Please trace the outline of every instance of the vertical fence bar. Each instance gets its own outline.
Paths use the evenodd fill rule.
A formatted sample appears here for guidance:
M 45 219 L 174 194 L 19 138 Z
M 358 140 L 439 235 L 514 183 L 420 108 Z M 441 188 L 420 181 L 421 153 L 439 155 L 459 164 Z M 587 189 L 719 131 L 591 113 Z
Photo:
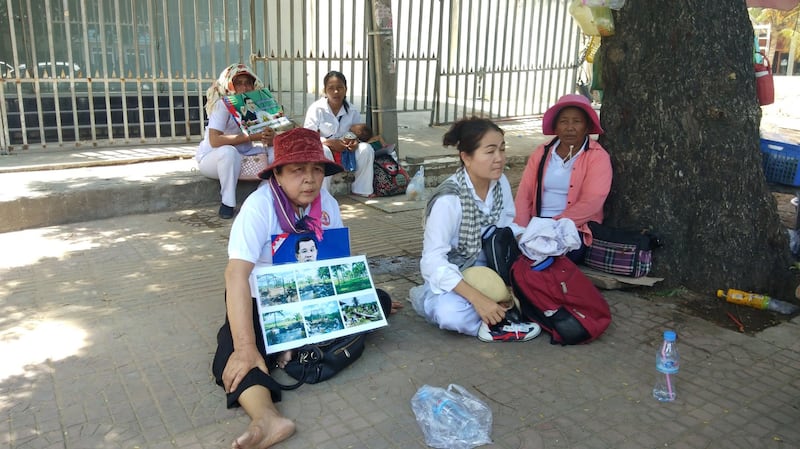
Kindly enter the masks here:
M 5 98 L 6 76 L 0 76 L 0 155 L 6 155 L 10 154 L 10 135 L 9 130 L 8 115 Z
M 108 50 L 106 46 L 106 22 L 104 10 L 104 2 L 97 2 L 98 6 L 98 18 L 100 33 L 99 40 L 100 44 L 103 75 L 104 97 L 105 101 L 106 111 L 107 137 L 110 143 L 113 143 L 115 139 L 113 131 L 113 123 L 112 110 L 109 93 L 109 77 Z
M 434 81 L 433 98 L 433 105 L 431 112 L 430 125 L 438 124 L 441 111 L 441 84 L 443 61 L 445 57 L 442 52 L 443 43 L 445 40 L 444 35 L 449 34 L 449 29 L 445 30 L 445 5 L 450 2 L 447 0 L 440 0 L 439 28 L 439 39 L 437 39 L 437 48 L 438 56 L 435 64 L 436 68 Z
M 127 81 L 128 77 L 125 70 L 126 62 L 122 39 L 123 35 L 122 22 L 124 16 L 120 7 L 119 0 L 114 0 L 113 5 L 113 12 L 112 16 L 116 18 L 115 23 L 115 27 L 117 54 L 116 61 L 117 61 L 116 68 L 120 73 L 114 73 L 119 76 L 120 90 L 120 99 L 121 103 L 123 127 L 122 132 L 124 142 L 130 142 L 129 124 L 127 102 Z
M 397 50 L 395 57 L 397 64 L 398 101 L 403 102 L 396 107 L 403 111 L 407 110 L 408 95 L 409 89 L 409 80 L 412 68 L 412 62 L 414 58 L 411 49 L 411 39 L 420 34 L 415 30 L 414 23 L 410 18 L 412 12 L 409 8 L 408 13 L 409 19 L 406 28 L 408 32 L 404 35 L 398 31 L 403 28 L 406 11 L 403 0 L 396 0 L 393 29 L 393 41 Z M 402 48 L 405 39 L 405 49 Z M 414 92 L 411 97 L 416 96 Z M 402 99 L 398 98 L 402 95 Z
M 186 141 L 190 141 L 190 112 L 188 90 L 188 79 L 187 81 L 188 69 L 186 55 L 186 47 L 189 37 L 184 26 L 186 26 L 184 14 L 185 6 L 185 0 L 178 0 L 178 10 L 178 41 L 180 45 L 181 80 L 182 84 L 183 110 L 183 121 L 184 131 L 183 136 Z M 199 45 L 194 38 L 194 45 Z
M 135 72 L 137 92 L 136 102 L 138 115 L 139 141 L 144 143 L 145 139 L 145 120 L 143 100 L 142 89 L 142 76 L 139 41 L 140 40 L 139 29 L 140 24 L 137 5 L 139 0 L 130 0 L 130 13 L 132 24 L 133 50 L 135 55 L 134 59 L 135 67 Z
M 83 43 L 83 62 L 85 70 L 84 75 L 87 81 L 87 100 L 89 111 L 89 121 L 91 141 L 94 146 L 97 142 L 96 119 L 95 114 L 92 77 L 92 68 L 89 45 L 88 21 L 86 4 L 86 0 L 81 0 L 80 4 L 81 12 L 82 37 Z
M 169 123 L 170 129 L 170 137 L 176 137 L 175 117 L 174 104 L 174 97 L 172 59 L 171 44 L 172 40 L 170 32 L 169 13 L 169 6 L 167 0 L 162 0 L 162 14 L 164 29 L 164 39 L 165 43 L 163 47 L 165 50 L 166 76 L 168 100 Z M 157 114 L 161 111 L 156 111 Z
M 425 61 L 425 65 L 426 69 L 424 73 L 429 74 L 432 60 L 434 67 L 438 67 L 438 61 L 441 54 L 441 48 L 439 44 L 444 33 L 439 21 L 439 29 L 434 33 L 430 34 L 434 36 L 439 36 L 439 39 L 428 39 L 429 44 L 428 45 L 427 58 Z M 437 23 L 435 19 L 435 4 L 431 3 L 429 23 L 429 29 L 434 30 L 433 24 Z M 429 85 L 431 76 L 427 75 L 425 77 L 425 86 L 424 91 L 427 99 L 430 86 Z M 431 109 L 435 109 L 435 104 L 432 95 L 430 103 L 426 100 L 423 105 L 424 107 L 431 103 Z M 433 74 L 435 84 L 438 77 L 438 69 Z M 441 17 L 441 8 L 438 15 Z
M 494 95 L 494 74 L 496 70 L 496 46 L 490 45 L 490 39 L 494 35 L 496 45 L 496 40 L 499 36 L 498 18 L 496 17 L 494 27 L 489 26 L 492 15 L 492 3 L 486 6 L 489 13 L 485 14 L 486 24 L 477 27 L 479 34 L 482 29 L 484 34 L 483 52 L 483 63 L 480 67 L 476 61 L 476 64 L 474 77 L 473 114 L 477 105 L 477 100 L 480 96 L 480 116 L 483 117 L 487 98 L 489 99 L 489 117 L 493 116 L 491 111 Z M 496 7 L 494 14 L 496 16 L 502 8 L 498 5 L 498 0 L 492 2 Z M 479 0 L 478 10 L 483 12 L 482 0 Z
M 520 65 L 521 69 L 520 78 L 520 82 L 521 86 L 518 92 L 522 91 L 523 105 L 528 104 L 527 99 L 529 98 L 528 91 L 532 72 L 531 63 L 533 48 L 532 49 L 533 35 L 533 17 L 535 13 L 535 2 L 531 4 L 530 13 L 528 9 L 529 2 L 524 2 L 525 8 L 523 11 L 522 36 L 528 36 L 527 42 L 522 45 L 520 52 Z M 527 110 L 523 109 L 522 115 L 527 115 Z
M 31 34 L 28 36 L 30 48 L 30 59 L 26 66 L 25 78 L 29 78 L 33 73 L 33 91 L 35 95 L 37 107 L 37 112 L 39 135 L 39 144 L 46 145 L 47 143 L 43 112 L 41 91 L 40 76 L 38 69 L 38 58 L 35 31 L 33 25 L 33 16 L 31 6 L 31 1 L 26 1 L 27 11 L 28 32 Z M 26 32 L 23 29 L 23 37 Z
M 79 146 L 80 139 L 75 86 L 75 77 L 78 74 L 74 72 L 74 61 L 72 45 L 72 20 L 68 0 L 62 0 L 63 19 L 65 30 L 65 38 L 67 54 L 67 60 L 70 74 L 69 83 L 69 96 L 72 109 L 72 125 L 74 136 L 74 144 Z
M 310 26 L 308 25 L 309 21 L 307 10 L 304 6 L 300 13 L 302 17 L 301 23 L 302 33 L 302 40 L 303 48 L 299 49 L 293 45 L 291 49 L 296 49 L 291 56 L 300 55 L 304 58 L 308 57 L 310 53 L 309 48 L 309 41 L 308 37 Z M 313 95 L 310 100 L 307 94 L 310 90 L 310 86 L 308 86 L 308 78 L 305 78 L 306 82 L 302 94 L 302 108 L 303 114 L 310 104 L 314 99 Z M 296 75 L 294 71 L 296 68 L 292 61 L 292 81 L 293 83 Z M 303 63 L 303 73 L 307 72 L 305 63 Z M 291 7 L 295 7 L 293 3 Z
M 22 91 L 20 79 L 23 74 L 19 73 L 20 60 L 19 56 L 16 36 L 18 35 L 15 24 L 15 15 L 12 0 L 7 0 L 7 9 L 9 16 L 9 23 L 13 63 L 14 67 L 16 94 L 21 132 L 22 148 L 25 149 L 28 147 L 27 124 L 25 113 L 25 107 L 22 96 Z M 5 98 L 2 99 L 5 103 Z
M 155 24 L 154 3 L 158 0 L 147 0 L 147 16 L 148 30 L 150 37 L 151 71 L 151 76 L 153 87 L 153 109 L 155 137 L 156 141 L 160 141 L 162 136 L 161 129 L 160 100 L 161 93 L 160 80 L 163 76 L 163 70 L 160 65 L 159 53 L 156 53 L 157 43 L 160 37 L 156 31 Z
M 517 15 L 513 9 L 516 6 L 509 4 L 513 1 L 506 0 L 507 7 L 505 13 L 506 20 L 511 19 L 511 27 L 506 27 L 503 31 L 503 50 L 501 59 L 505 65 L 506 74 L 502 79 L 499 90 L 499 94 L 502 95 L 504 85 L 507 83 L 510 87 L 514 77 L 515 67 L 513 63 L 514 45 L 515 39 L 512 39 L 517 29 L 517 24 L 516 19 Z M 511 95 L 511 89 L 507 89 L 506 94 L 504 99 L 506 103 L 505 111 L 499 110 L 499 115 L 505 117 L 510 116 L 511 104 L 512 100 Z M 509 33 L 512 35 L 509 40 Z M 508 63 L 510 58 L 511 64 Z
M 203 73 L 201 49 L 202 45 L 195 45 L 195 68 L 197 75 L 195 79 L 197 103 L 198 107 L 198 111 L 199 129 L 202 136 L 204 133 L 204 113 L 203 90 L 203 81 L 205 77 Z M 200 0 L 193 0 L 193 9 L 195 21 L 199 26 L 202 22 L 199 20 L 201 16 L 199 4 Z M 213 48 L 213 31 L 210 26 L 208 30 L 205 34 L 205 39 L 208 39 L 211 48 Z M 202 29 L 195 28 L 197 36 L 202 35 Z M 209 18 L 213 15 L 209 12 Z

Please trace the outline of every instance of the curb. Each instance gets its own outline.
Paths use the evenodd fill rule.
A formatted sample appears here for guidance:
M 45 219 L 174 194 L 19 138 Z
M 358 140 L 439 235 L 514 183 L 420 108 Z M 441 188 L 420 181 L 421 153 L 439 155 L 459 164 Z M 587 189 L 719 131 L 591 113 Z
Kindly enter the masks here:
M 0 199 L 0 233 L 137 214 L 218 206 L 219 185 L 216 180 L 207 178 L 194 170 L 187 171 L 182 164 L 175 172 L 163 173 L 157 172 L 148 164 L 173 160 L 176 165 L 185 162 L 185 157 L 164 157 L 138 162 L 130 161 L 107 163 L 60 164 L 35 168 L 28 166 L 5 171 L 16 176 L 18 194 L 9 192 L 6 199 Z M 424 165 L 426 186 L 435 187 L 453 173 L 461 165 L 457 157 L 411 158 L 402 162 L 411 176 Z M 346 178 L 334 178 L 331 189 L 334 197 L 349 195 L 349 185 Z M 258 187 L 258 182 L 239 182 L 237 189 L 239 204 Z M 509 156 L 507 163 L 508 169 L 523 168 L 527 157 Z M 69 180 L 46 180 L 44 174 L 68 169 Z M 137 176 L 131 179 L 118 179 L 116 174 L 105 174 L 114 169 L 136 172 Z

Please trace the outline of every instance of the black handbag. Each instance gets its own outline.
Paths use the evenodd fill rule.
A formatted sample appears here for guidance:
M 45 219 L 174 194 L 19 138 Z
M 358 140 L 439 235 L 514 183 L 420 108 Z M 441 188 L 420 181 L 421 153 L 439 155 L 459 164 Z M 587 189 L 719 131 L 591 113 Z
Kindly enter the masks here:
M 482 247 L 487 259 L 487 266 L 492 269 L 500 275 L 506 285 L 511 285 L 510 274 L 511 267 L 515 261 L 521 254 L 517 241 L 510 227 L 503 227 L 499 228 L 493 225 L 486 229 L 482 237 Z
M 313 384 L 327 380 L 331 378 L 358 359 L 364 352 L 366 333 L 358 333 L 314 344 L 309 344 L 296 349 L 292 358 L 283 369 L 289 375 L 298 381 L 291 385 L 280 385 L 282 390 L 293 390 L 305 383 Z
M 609 227 L 590 220 L 588 226 L 592 232 L 593 244 L 587 248 L 584 264 L 597 270 L 616 275 L 636 277 L 646 276 L 651 271 L 653 250 L 661 246 L 660 238 L 646 231 L 632 231 Z

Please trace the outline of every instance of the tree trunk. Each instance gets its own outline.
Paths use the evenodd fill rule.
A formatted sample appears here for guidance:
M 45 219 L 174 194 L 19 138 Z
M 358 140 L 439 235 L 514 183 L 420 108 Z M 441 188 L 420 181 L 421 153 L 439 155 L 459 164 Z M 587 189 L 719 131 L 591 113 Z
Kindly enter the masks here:
M 630 0 L 615 15 L 616 35 L 603 39 L 600 53 L 603 63 L 604 94 L 601 118 L 606 134 L 599 139 L 611 155 L 615 175 L 607 206 L 607 223 L 621 227 L 648 228 L 660 236 L 665 246 L 655 253 L 652 276 L 664 277 L 663 288 L 682 286 L 698 292 L 713 294 L 716 289 L 737 288 L 785 297 L 795 292 L 787 234 L 780 221 L 775 201 L 766 184 L 759 143 L 761 111 L 756 98 L 752 55 L 753 29 L 743 0 Z

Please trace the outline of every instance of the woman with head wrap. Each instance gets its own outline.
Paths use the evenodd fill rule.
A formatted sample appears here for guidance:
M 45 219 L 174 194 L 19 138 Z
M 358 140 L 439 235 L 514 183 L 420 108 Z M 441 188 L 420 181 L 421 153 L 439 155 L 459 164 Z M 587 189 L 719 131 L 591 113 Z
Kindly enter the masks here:
M 207 101 L 205 108 L 208 119 L 205 135 L 196 152 L 196 158 L 200 172 L 205 176 L 219 180 L 221 189 L 221 203 L 218 215 L 225 220 L 233 217 L 236 204 L 236 187 L 241 168 L 242 156 L 263 153 L 267 147 L 268 159 L 271 163 L 271 148 L 274 131 L 268 127 L 260 132 L 249 134 L 242 132 L 237 121 L 231 114 L 222 100 L 225 96 L 244 93 L 263 88 L 263 84 L 251 69 L 243 64 L 231 64 L 220 73 L 219 77 L 207 91 Z M 262 145 L 253 144 L 260 141 Z

